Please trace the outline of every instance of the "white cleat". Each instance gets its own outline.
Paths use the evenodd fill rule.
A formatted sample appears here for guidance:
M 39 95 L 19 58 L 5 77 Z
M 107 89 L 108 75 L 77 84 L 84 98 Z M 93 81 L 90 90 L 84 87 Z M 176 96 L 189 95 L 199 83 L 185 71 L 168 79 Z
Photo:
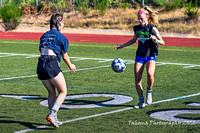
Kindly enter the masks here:
M 146 95 L 146 102 L 147 104 L 151 104 L 152 102 L 152 93 L 151 92 L 147 92 Z
M 134 108 L 139 109 L 139 108 L 143 108 L 147 105 L 143 102 L 139 102 L 135 107 L 134 105 Z
M 64 123 L 60 121 L 56 118 L 56 122 L 58 125 L 62 125 Z
M 57 121 L 57 116 L 52 114 L 51 112 L 46 118 L 47 121 L 50 122 L 50 126 L 52 126 L 58 128 L 59 126 L 59 125 Z

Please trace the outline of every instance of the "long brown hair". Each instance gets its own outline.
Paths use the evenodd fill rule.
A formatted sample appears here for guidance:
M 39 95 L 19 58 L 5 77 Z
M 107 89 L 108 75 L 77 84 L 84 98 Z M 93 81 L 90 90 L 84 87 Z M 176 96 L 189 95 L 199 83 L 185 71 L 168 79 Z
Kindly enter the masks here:
M 139 12 L 142 11 L 149 17 L 148 22 L 152 24 L 156 24 L 157 25 L 159 23 L 157 13 L 156 15 L 157 12 L 152 10 L 152 9 L 146 6 L 146 7 L 143 8 L 139 10 Z
M 60 31 L 59 24 L 60 21 L 63 21 L 63 16 L 60 14 L 56 13 L 52 15 L 50 21 L 50 29 L 56 28 L 59 32 Z

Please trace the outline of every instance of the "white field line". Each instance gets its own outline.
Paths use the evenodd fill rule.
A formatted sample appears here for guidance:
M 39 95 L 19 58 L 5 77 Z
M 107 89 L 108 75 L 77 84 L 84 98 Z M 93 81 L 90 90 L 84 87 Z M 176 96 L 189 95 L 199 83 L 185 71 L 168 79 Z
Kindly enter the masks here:
M 35 77 L 38 75 L 30 75 L 26 76 L 22 76 L 16 77 L 4 78 L 0 78 L 0 82 L 2 80 L 8 80 L 15 79 L 24 78 Z M 110 67 L 110 65 L 106 65 L 104 66 L 93 67 L 87 68 L 77 69 L 77 71 L 89 70 L 94 69 L 102 68 L 106 67 Z M 67 71 L 62 71 L 65 72 L 70 72 L 70 70 L 65 70 Z
M 90 60 L 95 60 L 99 62 L 99 63 L 106 62 L 111 62 L 113 59 L 96 58 L 91 58 L 75 57 L 70 57 L 70 59 L 72 59 L 74 61 Z M 176 65 L 185 66 L 184 68 L 200 67 L 200 65 L 193 64 L 189 64 L 175 63 L 160 62 L 156 62 L 157 67 L 158 66 L 165 65 Z M 27 54 L 23 54 L 7 53 L 0 53 L 0 59 L 1 57 L 16 56 L 25 56 L 25 58 L 30 58 L 39 57 L 39 55 Z M 38 75 L 29 75 L 25 76 L 14 77 L 6 78 L 0 78 L 0 81 L 3 80 L 15 79 L 22 78 L 36 77 Z M 109 67 L 111 65 L 108 65 L 104 66 L 95 67 L 87 68 L 79 69 L 76 71 L 87 70 L 99 68 Z M 130 64 L 134 63 L 134 60 L 125 60 L 126 64 Z M 69 70 L 65 71 L 62 72 L 69 72 Z
M 9 53 L 0 53 L 1 57 L 0 55 L 1 59 L 2 57 L 15 56 L 25 56 L 27 58 L 39 57 L 39 55 L 27 54 L 23 54 Z
M 22 76 L 16 77 L 4 78 L 0 78 L 0 81 L 3 80 L 18 79 L 23 78 L 36 77 L 38 75 L 29 75 L 27 76 Z
M 169 99 L 158 101 L 151 103 L 154 104 L 165 102 L 171 101 L 175 100 L 182 99 L 194 96 L 196 96 L 200 95 L 200 93 L 196 93 L 196 94 L 187 95 L 185 96 L 177 97 Z
M 69 58 L 74 60 L 72 61 L 76 61 L 89 60 L 95 60 L 99 62 L 99 63 L 104 62 L 110 62 L 114 59 L 95 58 L 91 58 L 77 57 L 71 57 Z M 190 64 L 176 63 L 160 62 L 156 62 L 157 67 L 158 66 L 163 65 L 176 65 L 185 66 L 184 68 L 199 67 L 200 67 L 200 65 L 196 64 Z M 39 55 L 28 54 L 24 54 L 8 53 L 0 53 L 0 58 L 4 57 L 13 56 L 25 56 L 25 58 L 30 58 L 39 57 Z M 134 60 L 125 60 L 126 63 L 134 63 Z
M 64 121 L 62 122 L 64 123 L 68 123 L 80 120 L 82 120 L 95 117 L 111 114 L 128 110 L 134 109 L 134 107 L 130 107 L 122 109 L 121 109 L 108 112 L 98 114 L 89 116 L 82 117 L 70 120 Z M 200 65 L 191 64 L 173 63 L 157 62 L 157 66 L 164 65 L 177 65 L 186 66 L 183 68 L 198 67 L 200 66 Z M 89 58 L 75 57 L 71 57 L 71 59 L 75 59 L 73 61 L 90 60 L 98 60 L 100 62 L 109 62 L 113 60 L 114 59 L 110 59 L 94 58 Z M 37 57 L 40 55 L 23 54 L 18 54 L 4 53 L 0 53 L 1 56 L 0 57 L 17 56 L 26 56 L 26 58 L 30 58 Z M 200 93 L 196 93 L 198 94 L 195 94 L 179 97 L 169 99 L 158 101 L 151 103 L 154 104 L 161 103 L 171 101 L 185 98 L 195 96 L 200 95 Z M 45 128 L 46 128 L 50 125 L 44 125 L 31 129 L 27 129 L 15 132 L 16 133 L 23 133 L 40 129 Z M 5 80 L 12 79 L 23 78 L 34 77 L 38 75 L 30 75 L 28 76 L 23 76 L 7 78 L 1 78 L 0 80 Z M 77 69 L 77 71 L 87 70 L 100 68 L 109 67 L 111 66 L 109 65 L 105 65 L 107 66 L 103 66 L 93 67 L 89 68 Z M 131 64 L 135 62 L 132 60 L 124 60 L 128 63 L 126 64 Z M 65 72 L 70 72 L 70 70 L 65 70 L 67 71 L 62 71 Z
M 69 120 L 63 121 L 63 123 L 68 123 L 72 122 L 86 119 L 93 118 L 100 116 L 102 116 L 115 113 L 124 111 L 134 109 L 134 107 L 127 107 L 129 108 L 125 108 L 116 110 L 103 113 L 93 115 L 82 117 Z M 193 94 L 179 97 L 168 99 L 154 102 L 151 104 L 147 106 L 149 106 L 153 104 L 164 103 L 162 102 L 167 102 L 175 100 L 182 99 L 186 98 L 200 95 L 200 93 L 195 93 L 197 94 Z M 27 129 L 23 130 L 14 132 L 15 133 L 24 133 L 37 130 L 40 129 L 46 128 L 50 126 L 48 125 L 42 125 L 44 126 L 35 127 L 37 128 Z

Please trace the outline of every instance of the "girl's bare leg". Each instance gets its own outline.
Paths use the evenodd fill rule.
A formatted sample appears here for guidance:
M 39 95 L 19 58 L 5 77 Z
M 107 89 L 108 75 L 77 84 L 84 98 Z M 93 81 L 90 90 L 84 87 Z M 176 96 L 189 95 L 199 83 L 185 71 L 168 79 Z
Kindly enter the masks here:
M 135 84 L 137 92 L 139 97 L 143 97 L 143 93 L 142 82 L 142 74 L 144 69 L 144 65 L 138 62 L 135 62 L 134 68 L 135 78 Z

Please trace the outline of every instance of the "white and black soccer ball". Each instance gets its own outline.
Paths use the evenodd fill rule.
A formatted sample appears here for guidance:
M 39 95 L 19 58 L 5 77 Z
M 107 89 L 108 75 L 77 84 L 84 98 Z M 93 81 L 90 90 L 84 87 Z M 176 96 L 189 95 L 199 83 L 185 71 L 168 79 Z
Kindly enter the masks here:
M 113 70 L 113 71 L 118 72 L 123 72 L 125 70 L 126 66 L 126 65 L 125 61 L 119 58 L 115 58 L 117 59 L 114 59 L 111 65 L 111 66 Z

